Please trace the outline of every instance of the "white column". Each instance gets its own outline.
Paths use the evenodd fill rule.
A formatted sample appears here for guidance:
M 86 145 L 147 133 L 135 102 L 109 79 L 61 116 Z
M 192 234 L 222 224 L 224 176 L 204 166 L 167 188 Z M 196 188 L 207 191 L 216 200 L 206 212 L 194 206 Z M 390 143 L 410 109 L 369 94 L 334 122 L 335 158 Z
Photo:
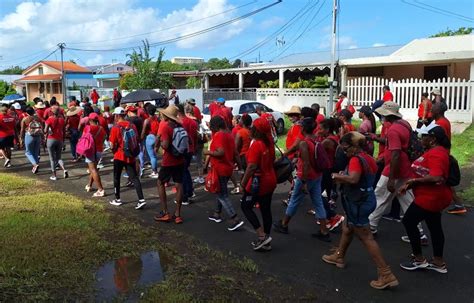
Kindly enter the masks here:
M 50 99 L 53 95 L 53 81 L 51 81 L 50 84 Z
M 341 84 L 340 82 L 341 91 L 345 91 L 346 90 L 347 82 L 347 67 L 345 66 L 341 66 L 341 71 L 340 69 L 341 75 Z
M 28 86 L 28 82 L 25 82 L 26 88 L 26 101 L 29 102 L 30 101 L 29 94 Z
M 280 69 L 279 72 L 279 88 L 282 89 L 284 88 L 284 81 L 285 83 L 284 74 L 285 70 L 284 69 Z
M 204 76 L 204 89 L 206 92 L 209 88 L 209 76 L 210 75 L 206 74 Z
M 239 73 L 238 76 L 238 87 L 240 92 L 244 91 L 243 90 L 244 84 L 244 75 L 243 73 Z
M 470 87 L 468 90 L 470 93 L 470 109 L 472 117 L 472 121 L 470 122 L 474 121 L 474 60 L 470 65 Z

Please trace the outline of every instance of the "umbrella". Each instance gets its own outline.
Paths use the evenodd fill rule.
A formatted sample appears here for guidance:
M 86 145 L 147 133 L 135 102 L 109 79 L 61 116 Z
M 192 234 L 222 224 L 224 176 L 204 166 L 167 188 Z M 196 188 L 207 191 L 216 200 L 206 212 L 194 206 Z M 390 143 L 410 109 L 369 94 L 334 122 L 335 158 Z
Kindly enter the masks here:
M 19 94 L 13 94 L 5 96 L 1 102 L 2 103 L 7 104 L 12 103 L 16 101 L 24 101 L 26 98 L 23 96 Z
M 143 101 L 151 101 L 166 98 L 164 95 L 151 89 L 142 89 L 144 90 L 140 90 L 134 91 L 128 94 L 121 99 L 121 103 L 133 103 Z

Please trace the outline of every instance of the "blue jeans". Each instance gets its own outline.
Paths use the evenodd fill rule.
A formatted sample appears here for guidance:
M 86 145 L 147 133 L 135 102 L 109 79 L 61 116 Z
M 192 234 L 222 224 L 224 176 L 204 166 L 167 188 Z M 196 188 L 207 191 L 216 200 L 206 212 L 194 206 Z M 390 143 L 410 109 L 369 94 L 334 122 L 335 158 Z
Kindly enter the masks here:
M 193 196 L 193 183 L 189 169 L 192 158 L 192 154 L 188 153 L 184 155 L 185 162 L 183 168 L 184 168 L 183 175 L 183 201 L 188 201 L 189 197 Z
M 147 158 L 146 142 L 139 142 L 140 152 L 138 156 L 140 167 L 140 169 L 143 169 Z
M 326 219 L 327 217 L 325 209 L 323 205 L 321 194 L 321 177 L 314 180 L 307 180 L 306 183 L 307 189 L 311 199 L 314 208 L 316 213 L 315 215 L 316 219 Z M 286 210 L 286 215 L 292 217 L 295 215 L 298 207 L 304 200 L 305 194 L 302 189 L 303 184 L 300 178 L 296 178 L 290 201 L 288 206 Z
M 25 135 L 25 148 L 26 150 L 25 155 L 32 165 L 37 165 L 39 162 L 39 158 L 41 143 L 41 136 L 32 136 L 27 133 Z
M 152 134 L 148 134 L 145 140 L 145 144 L 146 150 L 150 159 L 150 161 L 152 169 L 153 172 L 157 172 L 158 161 L 155 149 L 156 136 Z
M 219 176 L 219 180 L 220 190 L 218 194 L 217 192 L 218 197 L 217 198 L 217 207 L 215 211 L 216 213 L 220 214 L 222 210 L 223 207 L 226 212 L 227 214 L 230 218 L 233 218 L 237 215 L 230 200 L 228 194 L 228 190 L 227 185 L 230 178 L 231 177 Z
M 71 153 L 73 158 L 76 159 L 77 157 L 76 148 L 78 141 L 80 137 L 80 133 L 79 133 L 78 129 L 70 129 L 70 137 Z

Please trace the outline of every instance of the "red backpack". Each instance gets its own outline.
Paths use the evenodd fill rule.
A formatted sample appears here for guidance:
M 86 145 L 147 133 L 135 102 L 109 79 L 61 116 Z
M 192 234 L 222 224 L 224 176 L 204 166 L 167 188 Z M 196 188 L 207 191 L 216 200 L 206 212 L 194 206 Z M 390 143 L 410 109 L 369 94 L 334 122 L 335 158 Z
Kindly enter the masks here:
M 314 145 L 314 153 L 315 167 L 317 171 L 322 172 L 330 168 L 330 161 L 326 151 L 321 143 L 315 140 L 310 140 Z

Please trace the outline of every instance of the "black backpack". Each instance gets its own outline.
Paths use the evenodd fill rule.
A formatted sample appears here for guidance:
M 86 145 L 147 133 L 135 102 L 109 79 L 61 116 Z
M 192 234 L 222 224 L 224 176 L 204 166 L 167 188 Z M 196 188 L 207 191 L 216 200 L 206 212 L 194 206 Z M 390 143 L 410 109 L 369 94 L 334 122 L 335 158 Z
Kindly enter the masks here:
M 410 161 L 413 162 L 421 156 L 423 155 L 424 151 L 424 149 L 420 139 L 419 139 L 417 134 L 416 132 L 412 130 L 411 126 L 408 126 L 404 123 L 398 121 L 394 123 L 396 123 L 402 125 L 407 129 L 409 130 L 410 135 L 409 140 L 408 147 L 405 151 L 407 154 Z
M 456 186 L 460 184 L 461 178 L 460 168 L 457 160 L 451 155 L 449 157 L 449 172 L 448 177 L 445 183 L 447 185 L 451 187 Z

